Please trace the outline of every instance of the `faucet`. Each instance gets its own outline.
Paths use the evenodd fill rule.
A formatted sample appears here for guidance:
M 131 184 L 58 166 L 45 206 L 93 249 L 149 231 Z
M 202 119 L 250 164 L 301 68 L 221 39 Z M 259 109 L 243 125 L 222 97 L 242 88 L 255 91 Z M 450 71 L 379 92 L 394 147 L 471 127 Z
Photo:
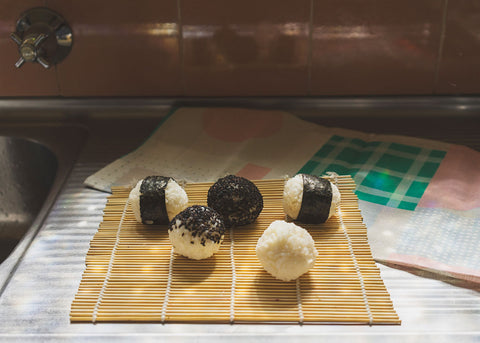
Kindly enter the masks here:
M 17 45 L 20 56 L 15 65 L 19 69 L 25 62 L 38 63 L 47 69 L 57 64 L 65 59 L 70 52 L 73 42 L 73 32 L 62 16 L 55 12 L 47 8 L 41 7 L 37 7 L 28 10 L 21 15 L 16 24 L 16 32 L 11 33 L 10 37 Z

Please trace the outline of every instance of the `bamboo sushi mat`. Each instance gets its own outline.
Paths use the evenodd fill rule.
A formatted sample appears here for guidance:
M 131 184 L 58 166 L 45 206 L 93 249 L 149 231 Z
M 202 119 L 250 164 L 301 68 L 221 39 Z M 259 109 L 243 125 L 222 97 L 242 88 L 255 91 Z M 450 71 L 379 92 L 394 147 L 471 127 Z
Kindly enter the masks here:
M 254 224 L 225 231 L 225 238 L 218 253 L 208 259 L 198 261 L 188 259 L 174 253 L 169 240 L 166 226 L 146 226 L 136 222 L 128 202 L 129 188 L 114 188 L 104 210 L 104 216 L 86 257 L 86 267 L 77 293 L 72 304 L 70 316 L 71 322 L 121 322 L 246 323 L 305 323 L 372 324 L 401 324 L 370 251 L 366 231 L 354 192 L 355 182 L 348 176 L 339 176 L 334 179 L 341 193 L 342 199 L 338 211 L 327 223 L 316 225 L 303 225 L 311 234 L 319 253 L 314 268 L 295 281 L 287 282 L 276 280 L 263 270 L 256 257 L 255 248 L 258 239 L 273 220 L 285 218 L 281 203 L 284 180 L 268 180 L 254 181 L 264 197 L 264 208 Z M 190 204 L 206 204 L 206 195 L 211 182 L 185 185 Z

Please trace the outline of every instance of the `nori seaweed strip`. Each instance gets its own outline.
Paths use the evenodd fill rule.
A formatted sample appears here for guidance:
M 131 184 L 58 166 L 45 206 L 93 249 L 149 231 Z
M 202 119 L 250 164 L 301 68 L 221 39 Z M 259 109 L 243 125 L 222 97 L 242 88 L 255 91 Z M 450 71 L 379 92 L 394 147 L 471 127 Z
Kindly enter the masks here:
M 208 192 L 207 199 L 208 206 L 217 211 L 222 216 L 226 229 L 235 226 L 241 226 L 249 224 L 255 221 L 258 216 L 263 209 L 263 197 L 258 189 L 253 182 L 245 178 L 233 175 L 228 176 L 221 178 L 211 186 Z
M 328 180 L 312 175 L 302 174 L 303 178 L 303 193 L 302 202 L 297 221 L 308 224 L 324 223 L 328 218 L 332 200 L 332 190 L 330 182 Z
M 157 176 L 147 176 L 143 181 L 140 187 L 140 211 L 143 224 L 153 224 L 157 225 L 169 223 L 168 215 L 166 207 L 165 192 L 166 187 L 171 177 Z

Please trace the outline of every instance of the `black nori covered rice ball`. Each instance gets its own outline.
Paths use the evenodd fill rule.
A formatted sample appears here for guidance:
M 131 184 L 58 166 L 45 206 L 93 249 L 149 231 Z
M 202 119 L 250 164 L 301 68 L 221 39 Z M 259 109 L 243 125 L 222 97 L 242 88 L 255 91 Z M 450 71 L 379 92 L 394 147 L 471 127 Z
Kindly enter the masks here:
M 222 215 L 226 227 L 247 225 L 255 221 L 263 208 L 263 198 L 260 192 L 253 182 L 245 178 L 233 175 L 229 175 L 221 178 L 211 186 L 208 192 L 207 200 L 208 206 L 213 208 Z
M 165 202 L 165 189 L 168 183 L 171 178 L 160 176 L 148 176 L 143 181 L 140 188 L 140 206 L 142 218 L 147 218 L 153 222 L 153 224 L 163 224 L 169 222 Z
M 137 222 L 145 224 L 155 225 L 168 224 L 171 218 L 187 207 L 188 201 L 188 196 L 182 187 L 171 177 L 159 176 L 148 176 L 143 179 L 138 181 L 136 185 L 131 191 L 129 195 L 129 200 Z
M 303 183 L 304 185 L 302 203 L 300 211 L 298 215 L 297 220 L 304 223 L 324 223 L 329 217 L 330 208 L 332 203 L 332 188 L 331 183 L 327 180 L 314 175 L 303 174 Z
M 288 217 L 297 221 L 308 224 L 316 224 L 323 223 L 329 219 L 335 212 L 340 201 L 340 194 L 338 188 L 327 179 L 313 175 L 303 174 L 299 174 L 294 177 L 287 180 L 284 187 L 283 197 L 282 201 L 284 210 Z

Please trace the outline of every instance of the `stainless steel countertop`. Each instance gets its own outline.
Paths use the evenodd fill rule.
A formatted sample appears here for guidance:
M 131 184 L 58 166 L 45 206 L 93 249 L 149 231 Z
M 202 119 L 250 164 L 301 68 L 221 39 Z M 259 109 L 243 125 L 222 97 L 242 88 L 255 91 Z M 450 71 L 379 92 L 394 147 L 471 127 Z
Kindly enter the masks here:
M 286 341 L 316 342 L 323 340 L 342 342 L 452 342 L 480 342 L 480 288 L 461 287 L 450 284 L 448 279 L 429 277 L 379 264 L 383 279 L 402 322 L 401 326 L 319 325 L 269 325 L 145 324 L 133 323 L 71 324 L 69 320 L 70 305 L 78 288 L 85 266 L 85 259 L 89 244 L 102 219 L 102 212 L 108 194 L 87 188 L 82 184 L 85 178 L 107 164 L 138 146 L 149 134 L 169 108 L 163 105 L 144 111 L 119 114 L 112 110 L 93 113 L 88 106 L 74 114 L 65 115 L 60 109 L 60 114 L 38 115 L 34 120 L 63 122 L 77 122 L 89 128 L 90 133 L 85 146 L 53 207 L 23 258 L 0 299 L 0 341 L 48 341 L 105 341 L 128 342 L 132 341 L 213 342 L 254 340 L 258 342 Z M 410 110 L 403 116 L 389 117 L 373 110 L 360 115 L 349 109 L 341 115 L 333 115 L 328 109 L 290 109 L 294 113 L 327 126 L 341 126 L 366 131 L 396 133 L 443 140 L 465 144 L 480 150 L 480 142 L 477 109 L 461 116 L 454 113 L 437 116 L 438 129 L 427 126 L 422 127 L 423 119 L 414 114 L 421 113 L 421 105 L 414 113 Z M 3 119 L 10 121 L 28 116 L 28 109 L 24 106 L 21 113 L 4 111 Z M 389 125 L 392 121 L 398 124 Z

